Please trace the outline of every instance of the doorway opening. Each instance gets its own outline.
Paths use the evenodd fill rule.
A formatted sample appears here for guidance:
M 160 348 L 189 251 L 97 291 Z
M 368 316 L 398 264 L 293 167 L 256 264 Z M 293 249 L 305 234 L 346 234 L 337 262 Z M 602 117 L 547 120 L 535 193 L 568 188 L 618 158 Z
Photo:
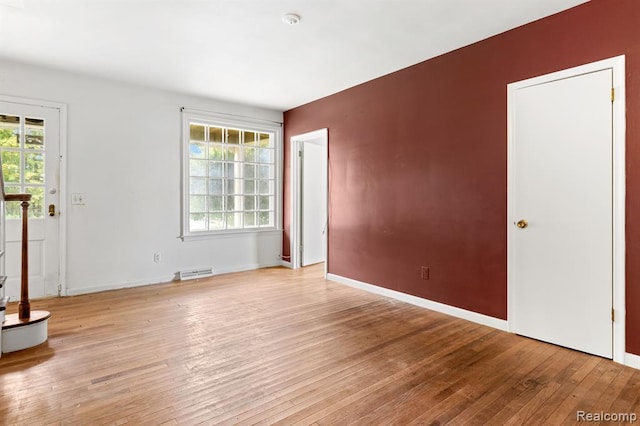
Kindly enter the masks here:
M 324 274 L 326 278 L 328 267 L 327 257 L 328 249 L 328 216 L 329 206 L 328 183 L 328 131 L 326 128 L 291 137 L 292 174 L 291 195 L 291 264 L 293 269 L 324 262 Z

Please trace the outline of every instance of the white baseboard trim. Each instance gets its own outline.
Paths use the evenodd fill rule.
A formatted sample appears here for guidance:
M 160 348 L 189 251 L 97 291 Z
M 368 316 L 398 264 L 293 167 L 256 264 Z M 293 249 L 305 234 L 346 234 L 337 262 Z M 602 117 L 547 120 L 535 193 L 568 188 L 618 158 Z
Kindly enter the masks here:
M 275 260 L 277 261 L 266 263 L 262 263 L 243 265 L 232 267 L 220 268 L 214 267 L 214 276 L 217 275 L 253 270 L 277 266 L 280 266 L 280 260 Z
M 333 274 L 328 274 L 326 279 L 339 283 L 404 302 L 435 311 L 487 326 L 504 331 L 508 331 L 507 321 L 459 308 L 415 296 L 366 283 Z
M 77 288 L 67 288 L 65 295 L 70 296 L 100 292 L 148 285 L 165 283 L 169 282 L 176 281 L 176 274 L 168 276 L 164 276 L 127 282 L 122 282 L 106 284 L 96 286 Z M 246 271 L 269 267 L 280 266 L 281 264 L 279 260 L 268 263 L 251 264 L 225 268 L 214 267 L 214 276 L 223 274 Z
M 640 369 L 640 356 L 633 354 L 629 353 L 625 353 L 624 360 L 624 365 L 637 369 Z
M 280 262 L 280 266 L 282 266 L 291 269 L 293 268 L 292 263 L 288 261 L 282 260 Z
M 75 288 L 66 288 L 66 295 L 69 296 L 79 295 L 107 291 L 120 289 L 136 287 L 155 284 L 164 283 L 174 281 L 176 275 L 172 275 L 168 276 L 165 276 L 141 280 L 126 282 L 112 283 L 89 287 Z

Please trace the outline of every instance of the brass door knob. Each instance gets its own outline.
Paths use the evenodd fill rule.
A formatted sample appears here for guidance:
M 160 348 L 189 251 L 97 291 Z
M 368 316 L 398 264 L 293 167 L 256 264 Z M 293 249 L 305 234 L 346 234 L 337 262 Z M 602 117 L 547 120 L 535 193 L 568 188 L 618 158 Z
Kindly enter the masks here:
M 48 207 L 49 216 L 55 216 L 56 212 L 55 210 L 55 206 L 54 204 L 50 204 Z
M 516 225 L 518 228 L 523 229 L 528 227 L 528 221 L 523 219 L 517 222 Z

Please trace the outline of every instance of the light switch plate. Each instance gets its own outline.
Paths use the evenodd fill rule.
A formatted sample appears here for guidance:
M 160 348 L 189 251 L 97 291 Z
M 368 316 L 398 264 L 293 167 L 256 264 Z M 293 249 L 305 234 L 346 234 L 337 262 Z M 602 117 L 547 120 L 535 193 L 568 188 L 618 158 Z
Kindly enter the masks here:
M 72 205 L 84 205 L 84 194 L 82 193 L 72 193 L 71 201 Z

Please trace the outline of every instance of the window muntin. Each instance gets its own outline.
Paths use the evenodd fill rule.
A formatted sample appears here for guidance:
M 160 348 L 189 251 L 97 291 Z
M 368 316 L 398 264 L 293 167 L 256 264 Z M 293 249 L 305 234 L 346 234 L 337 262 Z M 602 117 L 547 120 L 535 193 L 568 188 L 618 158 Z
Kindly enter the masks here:
M 21 116 L 0 115 L 0 148 L 6 193 L 27 193 L 33 195 L 27 212 L 30 219 L 45 217 L 45 208 L 45 123 L 44 119 Z M 5 206 L 7 219 L 17 219 L 21 218 L 20 207 L 18 203 L 9 203 Z
M 192 235 L 230 231 L 272 229 L 276 227 L 277 213 L 277 147 L 278 132 L 270 130 L 215 124 L 203 120 L 187 119 L 185 123 L 185 135 L 188 139 L 186 149 L 187 153 L 185 190 L 187 195 L 185 232 Z

